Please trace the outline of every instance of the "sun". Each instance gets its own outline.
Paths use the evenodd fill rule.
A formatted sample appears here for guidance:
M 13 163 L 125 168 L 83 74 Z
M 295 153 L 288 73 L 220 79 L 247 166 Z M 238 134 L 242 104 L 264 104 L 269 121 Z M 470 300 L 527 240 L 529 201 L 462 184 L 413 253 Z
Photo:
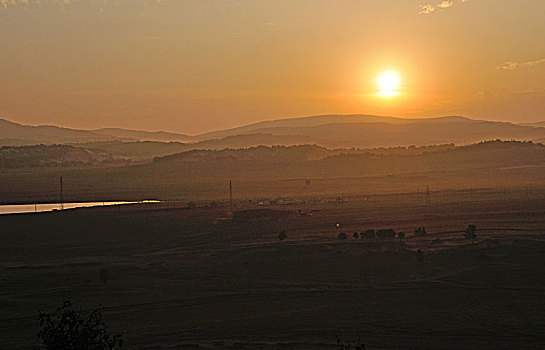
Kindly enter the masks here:
M 389 70 L 381 73 L 377 79 L 377 94 L 382 97 L 393 97 L 398 95 L 400 90 L 401 78 L 397 72 L 393 70 Z

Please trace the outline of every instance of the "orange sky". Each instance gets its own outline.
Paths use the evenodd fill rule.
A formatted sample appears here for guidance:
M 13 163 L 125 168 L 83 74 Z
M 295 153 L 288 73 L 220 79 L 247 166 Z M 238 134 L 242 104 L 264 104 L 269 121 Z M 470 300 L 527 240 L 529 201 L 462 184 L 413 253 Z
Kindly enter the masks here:
M 356 0 L 43 0 L 0 0 L 0 117 L 28 124 L 53 124 L 79 128 L 120 127 L 153 130 L 161 129 L 192 134 L 264 120 L 308 115 L 357 113 L 415 117 L 424 117 L 456 114 L 477 118 L 518 122 L 545 120 L 545 0 L 360 1 Z M 389 99 L 377 96 L 376 76 L 388 69 L 396 70 L 402 79 L 398 95 Z

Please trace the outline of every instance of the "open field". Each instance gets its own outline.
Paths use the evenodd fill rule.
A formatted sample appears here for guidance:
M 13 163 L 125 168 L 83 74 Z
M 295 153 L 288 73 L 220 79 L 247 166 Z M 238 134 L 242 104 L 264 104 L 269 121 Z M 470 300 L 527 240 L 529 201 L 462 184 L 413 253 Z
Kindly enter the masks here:
M 126 349 L 335 349 L 339 329 L 346 343 L 360 336 L 370 349 L 542 349 L 545 343 L 545 198 L 536 192 L 503 193 L 496 190 L 435 192 L 429 207 L 422 200 L 422 195 L 385 195 L 372 198 L 350 198 L 344 203 L 316 201 L 289 206 L 267 207 L 290 212 L 277 214 L 283 219 L 264 216 L 225 221 L 226 207 L 184 208 L 186 202 L 168 202 L 163 204 L 79 209 L 55 213 L 0 216 L 0 310 L 0 349 L 27 349 L 35 343 L 38 310 L 53 310 L 66 297 L 87 308 L 103 305 L 107 319 L 115 330 L 126 330 Z M 405 241 L 372 241 L 352 238 L 352 232 L 366 229 L 391 228 L 409 234 Z M 478 225 L 478 238 L 474 244 L 464 239 L 461 233 L 439 233 L 463 230 L 470 223 Z M 429 237 L 412 237 L 413 228 L 423 225 L 428 229 Z M 346 241 L 337 240 L 336 222 L 350 235 Z M 239 202 L 237 210 L 256 208 L 255 203 Z M 280 242 L 277 237 L 279 230 L 285 230 L 289 238 Z M 423 261 L 417 261 L 415 253 L 418 248 L 425 252 Z M 99 278 L 100 270 L 107 270 L 106 283 Z

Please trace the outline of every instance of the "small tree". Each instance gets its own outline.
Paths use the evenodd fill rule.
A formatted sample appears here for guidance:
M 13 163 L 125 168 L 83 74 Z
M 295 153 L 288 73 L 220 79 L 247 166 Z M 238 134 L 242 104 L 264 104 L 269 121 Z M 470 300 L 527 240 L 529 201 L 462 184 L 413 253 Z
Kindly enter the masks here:
M 424 258 L 424 255 L 421 249 L 418 249 L 416 252 L 416 257 L 419 262 L 423 262 Z
M 39 316 L 41 329 L 38 336 L 42 344 L 35 349 L 39 350 L 113 350 L 117 344 L 121 348 L 123 343 L 122 333 L 111 333 L 109 325 L 104 322 L 101 309 L 97 309 L 87 314 L 80 310 L 73 309 L 71 301 L 65 301 L 61 307 L 57 308 L 56 312 L 51 314 L 50 313 L 40 312 Z
M 470 224 L 472 225 L 468 225 L 466 229 L 465 228 L 464 236 L 466 239 L 470 239 L 473 241 L 477 238 L 476 231 L 476 225 Z

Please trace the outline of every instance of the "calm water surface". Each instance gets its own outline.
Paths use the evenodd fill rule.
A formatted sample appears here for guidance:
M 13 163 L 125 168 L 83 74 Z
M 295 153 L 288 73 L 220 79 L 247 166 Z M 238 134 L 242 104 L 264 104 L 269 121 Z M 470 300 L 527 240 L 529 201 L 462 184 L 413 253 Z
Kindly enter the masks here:
M 118 201 L 96 202 L 67 203 L 62 203 L 33 204 L 11 205 L 0 205 L 0 214 L 32 213 L 37 212 L 49 212 L 57 210 L 64 210 L 77 208 L 90 207 L 104 206 L 121 205 L 126 205 L 144 203 L 159 203 L 159 201 L 151 200 L 145 200 L 143 201 Z

